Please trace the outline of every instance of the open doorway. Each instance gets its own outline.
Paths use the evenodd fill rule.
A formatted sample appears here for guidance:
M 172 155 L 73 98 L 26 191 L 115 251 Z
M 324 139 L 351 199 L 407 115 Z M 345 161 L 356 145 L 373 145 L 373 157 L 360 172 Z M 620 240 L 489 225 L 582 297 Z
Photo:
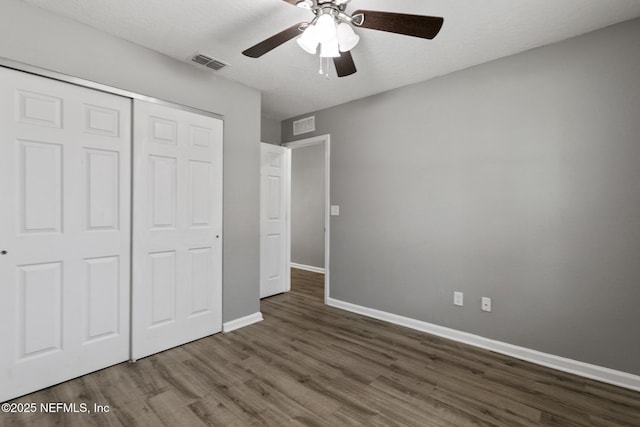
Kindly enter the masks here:
M 320 274 L 324 274 L 324 291 L 323 300 L 325 304 L 329 296 L 329 273 L 330 203 L 329 191 L 330 187 L 330 135 L 324 135 L 284 144 L 282 145 L 291 149 L 291 268 L 303 271 L 298 276 L 312 276 Z

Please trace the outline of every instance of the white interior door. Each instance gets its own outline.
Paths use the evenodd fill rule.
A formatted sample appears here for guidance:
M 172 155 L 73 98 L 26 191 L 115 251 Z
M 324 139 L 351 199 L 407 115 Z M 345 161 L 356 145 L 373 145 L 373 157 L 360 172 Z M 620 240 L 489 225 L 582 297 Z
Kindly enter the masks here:
M 0 67 L 0 329 L 2 333 L 0 351 L 0 401 L 10 399 L 128 359 L 129 355 L 130 243 L 130 194 L 131 100 L 124 98 Z
M 219 119 L 137 100 L 134 104 L 135 123 L 134 128 L 134 206 L 132 320 L 132 359 L 136 359 L 221 331 L 222 319 L 222 160 L 223 122 Z
M 260 297 L 263 298 L 290 290 L 290 180 L 291 150 L 287 148 L 270 144 L 261 143 L 261 182 L 260 227 L 261 232 L 260 245 L 261 276 L 260 281 Z

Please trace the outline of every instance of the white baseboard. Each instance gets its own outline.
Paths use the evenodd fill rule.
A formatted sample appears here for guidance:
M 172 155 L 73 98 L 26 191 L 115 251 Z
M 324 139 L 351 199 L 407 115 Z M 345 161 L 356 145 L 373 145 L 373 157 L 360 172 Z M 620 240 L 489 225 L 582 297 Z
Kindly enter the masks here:
M 312 266 L 301 264 L 291 262 L 290 264 L 291 268 L 295 268 L 312 272 L 325 274 L 325 270 L 324 268 Z
M 246 316 L 227 322 L 223 322 L 223 332 L 226 333 L 248 326 L 252 324 L 257 323 L 263 320 L 262 312 L 257 312 L 250 315 Z
M 562 357 L 498 341 L 472 334 L 414 319 L 334 299 L 328 297 L 327 305 L 410 328 L 499 353 L 547 367 L 637 391 L 640 391 L 640 376 Z

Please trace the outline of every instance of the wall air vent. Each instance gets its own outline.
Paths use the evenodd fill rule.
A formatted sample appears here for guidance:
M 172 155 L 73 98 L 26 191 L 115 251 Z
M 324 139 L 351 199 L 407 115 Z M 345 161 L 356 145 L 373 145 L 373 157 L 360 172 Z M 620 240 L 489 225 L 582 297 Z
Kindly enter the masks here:
M 219 60 L 211 57 L 211 56 L 199 53 L 196 53 L 191 59 L 192 62 L 196 63 L 217 71 L 229 64 Z
M 214 60 L 216 59 L 213 60 L 206 64 L 206 67 L 210 68 L 217 71 L 218 70 L 228 65 L 218 60 Z
M 195 54 L 197 55 L 193 56 L 192 61 L 202 65 L 205 65 L 213 60 L 213 59 L 205 55 L 201 54 Z
M 315 116 L 311 116 L 306 118 L 300 119 L 293 122 L 293 135 L 298 135 L 315 131 Z

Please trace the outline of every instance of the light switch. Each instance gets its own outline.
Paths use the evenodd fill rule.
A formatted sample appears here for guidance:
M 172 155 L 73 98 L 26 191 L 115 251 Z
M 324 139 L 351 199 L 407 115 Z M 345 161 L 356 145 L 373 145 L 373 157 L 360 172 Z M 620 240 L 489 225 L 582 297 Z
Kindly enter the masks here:
M 331 217 L 332 216 L 339 216 L 340 212 L 340 206 L 338 205 L 331 205 L 330 210 Z
M 463 292 L 454 291 L 454 305 L 461 306 L 463 306 L 464 305 L 463 300 Z
M 492 310 L 492 302 L 491 298 L 487 297 L 482 297 L 481 302 L 481 307 L 482 311 L 491 312 Z

